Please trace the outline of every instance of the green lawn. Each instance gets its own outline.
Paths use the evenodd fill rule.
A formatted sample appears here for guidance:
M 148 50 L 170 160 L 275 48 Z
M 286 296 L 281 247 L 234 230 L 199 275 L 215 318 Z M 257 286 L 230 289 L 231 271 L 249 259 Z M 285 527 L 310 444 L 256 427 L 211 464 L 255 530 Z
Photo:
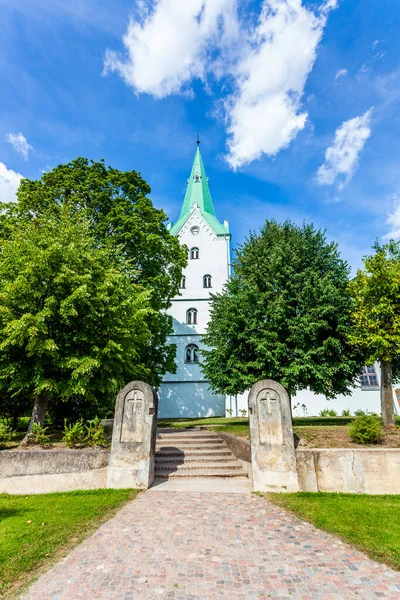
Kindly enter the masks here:
M 0 494 L 0 598 L 13 598 L 14 594 L 53 563 L 95 530 L 107 518 L 126 501 L 134 497 L 137 492 L 130 490 L 96 490 L 23 496 Z
M 360 549 L 374 559 L 385 563 L 400 571 L 400 495 L 364 495 L 302 492 L 297 494 L 266 494 L 267 498 L 276 505 L 289 510 L 321 529 L 337 536 Z

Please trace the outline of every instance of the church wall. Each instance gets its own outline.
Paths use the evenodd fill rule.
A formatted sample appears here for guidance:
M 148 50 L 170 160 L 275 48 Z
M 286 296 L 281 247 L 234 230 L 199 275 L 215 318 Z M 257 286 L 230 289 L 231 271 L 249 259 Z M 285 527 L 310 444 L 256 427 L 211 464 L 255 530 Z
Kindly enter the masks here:
M 185 351 L 188 344 L 196 344 L 200 349 L 204 347 L 200 336 L 205 333 L 209 319 L 210 301 L 210 293 L 221 292 L 228 278 L 229 266 L 229 239 L 222 236 L 217 236 L 195 206 L 190 216 L 178 235 L 180 243 L 187 246 L 189 254 L 191 249 L 195 247 L 199 249 L 199 259 L 188 259 L 188 264 L 183 274 L 186 279 L 184 288 L 180 290 L 180 295 L 173 300 L 169 313 L 173 318 L 174 334 L 169 337 L 169 342 L 177 345 L 176 363 L 178 368 L 175 374 L 171 373 L 166 374 L 159 390 L 159 418 L 221 416 L 225 416 L 225 396 L 213 394 L 202 372 L 199 364 L 185 362 Z M 186 320 L 187 311 L 191 308 L 197 309 L 197 324 L 187 324 Z M 212 288 L 205 288 L 203 284 L 203 275 L 212 275 Z
M 212 393 L 207 382 L 201 381 L 199 382 L 190 382 L 177 383 L 163 382 L 160 387 L 158 392 L 159 396 L 159 418 L 184 418 L 201 417 L 224 416 L 225 412 L 225 396 L 221 395 L 216 395 Z

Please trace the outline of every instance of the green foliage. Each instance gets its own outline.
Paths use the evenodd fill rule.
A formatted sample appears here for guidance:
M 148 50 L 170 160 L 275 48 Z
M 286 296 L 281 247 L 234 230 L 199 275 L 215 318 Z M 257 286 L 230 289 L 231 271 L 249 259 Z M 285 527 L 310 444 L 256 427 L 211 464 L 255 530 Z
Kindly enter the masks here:
M 382 437 L 382 425 L 380 420 L 373 416 L 364 414 L 358 417 L 351 424 L 349 430 L 350 436 L 353 441 L 359 444 L 371 444 L 378 443 Z
M 399 380 L 400 372 L 400 242 L 391 241 L 387 244 L 382 246 L 376 243 L 374 247 L 375 254 L 364 258 L 364 270 L 358 270 L 356 276 L 349 286 L 354 299 L 355 307 L 353 315 L 353 327 L 349 332 L 349 341 L 356 346 L 361 347 L 366 357 L 366 364 L 384 360 L 392 363 L 394 380 Z
M 10 395 L 43 395 L 65 401 L 71 398 L 82 398 L 86 403 L 97 402 L 97 398 L 113 395 L 128 381 L 134 379 L 150 380 L 152 376 L 146 356 L 151 342 L 151 332 L 148 326 L 148 315 L 154 311 L 149 305 L 149 293 L 130 281 L 126 268 L 126 259 L 115 250 L 100 246 L 91 233 L 89 221 L 80 214 L 72 214 L 67 205 L 56 215 L 45 214 L 35 221 L 25 223 L 23 228 L 15 228 L 8 239 L 2 240 L 0 266 L 0 390 Z
M 170 305 L 171 298 L 177 294 L 182 273 L 187 261 L 187 252 L 168 231 L 165 225 L 167 217 L 164 211 L 155 209 L 149 197 L 150 187 L 137 171 L 122 172 L 104 165 L 104 161 L 96 162 L 80 157 L 67 164 L 60 165 L 45 174 L 37 181 L 23 179 L 20 184 L 17 207 L 8 208 L 11 220 L 24 221 L 50 214 L 59 215 L 63 207 L 68 206 L 73 213 L 85 213 L 90 223 L 91 233 L 97 243 L 112 249 L 119 248 L 126 260 L 124 268 L 131 283 L 148 292 L 147 301 L 152 309 L 143 316 L 150 335 L 147 344 L 141 347 L 141 362 L 146 365 L 146 381 L 157 388 L 165 372 L 175 370 L 175 345 L 166 344 L 167 336 L 172 330 L 172 318 L 164 312 Z
M 202 350 L 204 374 L 215 391 L 232 395 L 244 392 L 259 380 L 270 378 L 278 381 L 294 396 L 298 390 L 308 388 L 329 398 L 333 398 L 338 394 L 348 393 L 363 367 L 363 357 L 348 344 L 347 334 L 350 324 L 353 302 L 348 289 L 349 267 L 340 257 L 336 244 L 327 242 L 324 233 L 309 225 L 298 227 L 289 221 L 281 225 L 268 220 L 259 235 L 252 233 L 243 246 L 239 247 L 234 262 L 234 274 L 222 293 L 213 295 L 211 318 L 204 340 L 210 350 Z
M 95 417 L 87 426 L 81 420 L 70 424 L 65 419 L 63 436 L 62 441 L 67 444 L 69 448 L 74 448 L 77 446 L 101 446 L 105 447 L 109 445 L 105 433 L 104 428 L 99 418 Z
M 48 435 L 47 436 L 48 427 L 44 427 L 38 423 L 33 423 L 32 430 L 28 438 L 28 442 L 33 444 L 42 446 L 43 447 L 51 445 L 50 439 Z
M 7 423 L 0 421 L 0 448 L 4 447 L 6 443 L 11 441 L 13 436 L 13 431 L 12 429 Z
M 342 410 L 341 416 L 345 417 L 349 417 L 351 416 L 351 412 L 350 409 L 346 409 Z
M 16 430 L 20 423 L 22 417 L 28 415 L 32 409 L 32 399 L 30 394 L 16 392 L 12 394 L 7 392 L 7 390 L 3 388 L 1 395 L 0 406 L 0 417 L 6 418 L 12 424 L 12 428 Z
M 319 416 L 324 417 L 335 417 L 337 416 L 337 412 L 333 409 L 326 408 L 322 410 L 321 410 L 319 414 Z M 341 416 L 345 416 L 347 415 L 343 415 Z
M 246 409 L 243 409 L 239 410 L 239 411 L 242 416 L 242 417 L 246 417 L 247 415 L 247 411 Z
M 364 416 L 362 415 L 368 414 L 367 412 L 362 409 L 358 409 L 354 411 L 354 415 L 357 417 Z
M 105 433 L 104 428 L 99 418 L 95 417 L 86 427 L 86 432 L 85 443 L 90 446 L 102 446 L 104 447 L 109 445 Z
M 69 425 L 65 419 L 63 435 L 62 441 L 67 444 L 69 448 L 73 448 L 84 443 L 85 437 L 85 430 L 84 425 L 82 421 L 78 421 Z
M 233 412 L 233 409 L 226 409 L 226 413 L 230 416 L 232 416 Z

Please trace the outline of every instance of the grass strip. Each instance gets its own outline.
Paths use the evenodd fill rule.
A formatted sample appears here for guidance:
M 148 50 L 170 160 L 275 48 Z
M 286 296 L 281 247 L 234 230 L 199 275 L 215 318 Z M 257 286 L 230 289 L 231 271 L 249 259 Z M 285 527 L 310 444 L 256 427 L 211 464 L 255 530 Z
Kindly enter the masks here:
M 102 490 L 32 495 L 27 496 L 0 494 L 0 595 L 2 599 L 14 598 L 15 594 L 97 529 L 103 522 L 112 516 L 121 505 L 135 496 L 139 492 L 130 490 Z
M 290 511 L 320 529 L 335 535 L 341 539 L 353 545 L 375 560 L 386 563 L 393 568 L 400 571 L 400 495 L 366 495 L 331 493 L 313 493 L 303 492 L 295 494 L 268 494 L 264 496 L 273 503 Z

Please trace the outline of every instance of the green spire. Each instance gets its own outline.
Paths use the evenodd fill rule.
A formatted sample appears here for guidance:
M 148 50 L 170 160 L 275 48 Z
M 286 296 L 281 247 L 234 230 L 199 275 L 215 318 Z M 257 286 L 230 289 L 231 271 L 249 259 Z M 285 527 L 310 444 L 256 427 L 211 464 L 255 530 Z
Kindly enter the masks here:
M 176 235 L 189 217 L 195 205 L 196 205 L 205 219 L 217 235 L 225 235 L 229 234 L 228 226 L 220 224 L 216 217 L 209 188 L 208 182 L 203 163 L 198 140 L 197 148 L 187 187 L 181 212 L 178 220 L 171 228 L 171 234 Z

